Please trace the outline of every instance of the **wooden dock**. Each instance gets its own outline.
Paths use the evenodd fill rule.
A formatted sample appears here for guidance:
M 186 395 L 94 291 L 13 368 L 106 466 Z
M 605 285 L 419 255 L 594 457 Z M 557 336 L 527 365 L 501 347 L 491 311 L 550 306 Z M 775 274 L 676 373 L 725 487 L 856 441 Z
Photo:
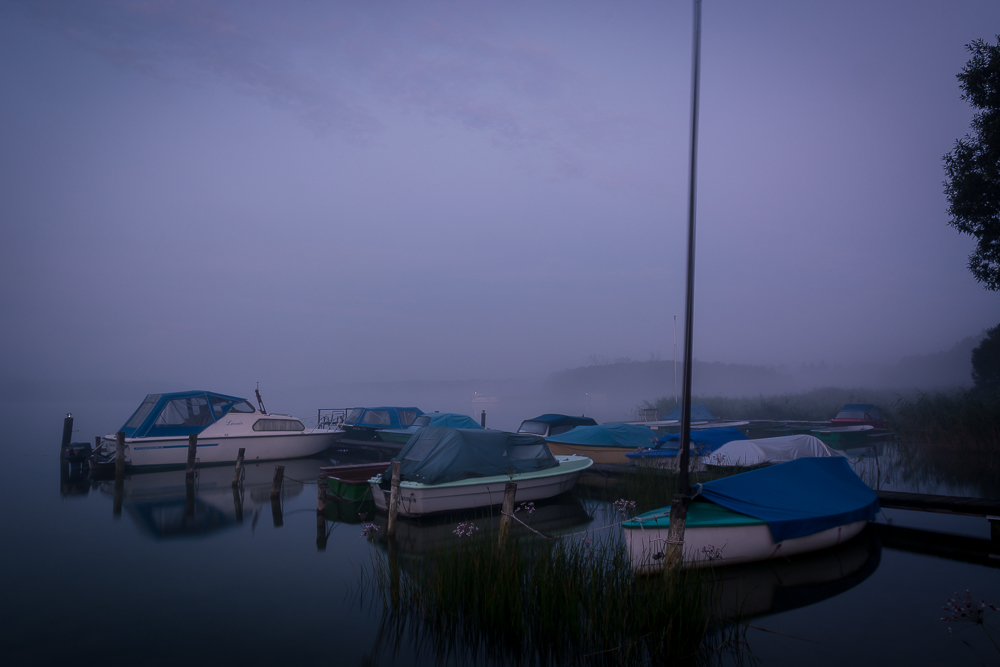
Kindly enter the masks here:
M 879 502 L 883 508 L 901 509 L 971 516 L 991 517 L 1000 517 L 1000 500 L 911 493 L 891 491 L 878 491 Z

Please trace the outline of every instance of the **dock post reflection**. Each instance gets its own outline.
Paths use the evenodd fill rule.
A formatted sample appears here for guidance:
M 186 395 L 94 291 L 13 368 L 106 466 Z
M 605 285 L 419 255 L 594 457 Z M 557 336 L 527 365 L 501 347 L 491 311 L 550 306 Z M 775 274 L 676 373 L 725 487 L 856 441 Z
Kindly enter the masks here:
M 124 462 L 125 440 L 125 433 L 119 430 L 116 434 L 115 482 L 114 485 L 113 508 L 113 516 L 120 517 L 122 508 L 125 460 Z
M 318 551 L 325 551 L 327 543 L 326 518 L 326 501 L 327 473 L 321 472 L 318 477 L 316 524 L 317 530 L 316 545 Z
M 240 447 L 238 452 L 232 485 L 235 489 L 242 484 L 243 478 L 245 473 L 243 466 L 244 464 L 245 448 Z
M 185 487 L 186 491 L 185 498 L 185 516 L 191 519 L 194 515 L 195 501 L 194 476 L 193 475 L 185 475 Z
M 243 522 L 243 501 L 241 493 L 241 489 L 237 486 L 233 486 L 232 488 L 236 522 L 241 523 Z
M 283 526 L 283 517 L 280 497 L 276 498 L 272 498 L 270 502 L 271 506 L 273 525 L 276 529 Z

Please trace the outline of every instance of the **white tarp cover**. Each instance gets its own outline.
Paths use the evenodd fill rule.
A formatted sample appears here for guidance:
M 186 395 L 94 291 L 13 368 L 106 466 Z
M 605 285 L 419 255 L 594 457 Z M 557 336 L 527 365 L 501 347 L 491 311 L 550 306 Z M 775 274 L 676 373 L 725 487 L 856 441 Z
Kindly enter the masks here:
M 750 440 L 738 440 L 727 443 L 711 454 L 705 461 L 706 465 L 741 466 L 749 467 L 783 462 L 806 457 L 825 457 L 844 456 L 841 452 L 831 449 L 816 437 L 809 435 L 793 435 Z

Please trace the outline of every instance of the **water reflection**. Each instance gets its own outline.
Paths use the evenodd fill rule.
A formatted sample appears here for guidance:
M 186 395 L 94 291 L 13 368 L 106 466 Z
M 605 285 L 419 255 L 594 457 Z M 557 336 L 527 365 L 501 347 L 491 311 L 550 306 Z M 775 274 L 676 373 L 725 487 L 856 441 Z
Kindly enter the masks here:
M 817 603 L 840 594 L 858 585 L 876 571 L 881 560 L 881 545 L 869 529 L 850 541 L 829 549 L 802 555 L 715 569 L 715 585 L 711 592 L 713 615 L 722 619 L 749 618 L 788 611 Z
M 180 537 L 205 537 L 243 523 L 245 514 L 257 514 L 269 507 L 274 527 L 281 527 L 284 522 L 282 501 L 301 495 L 308 484 L 318 477 L 320 467 L 328 464 L 328 459 L 308 458 L 244 464 L 245 477 L 240 487 L 232 487 L 233 468 L 229 466 L 202 467 L 197 470 L 193 480 L 189 484 L 184 470 L 162 470 L 146 472 L 132 472 L 125 475 L 117 491 L 115 481 L 101 481 L 93 483 L 100 492 L 112 496 L 116 510 L 119 504 L 144 533 L 157 539 L 170 539 Z M 285 475 L 279 500 L 270 498 L 275 465 L 285 465 Z M 63 485 L 74 493 L 82 488 L 82 481 Z
M 476 512 L 452 513 L 415 519 L 400 517 L 396 525 L 395 548 L 406 554 L 424 554 L 454 544 L 458 538 L 455 532 L 460 524 L 472 524 L 485 534 L 498 534 L 501 517 L 498 508 Z M 556 536 L 584 530 L 594 520 L 577 497 L 567 494 L 552 499 L 535 502 L 533 512 L 522 511 L 517 513 L 517 518 L 529 527 L 515 523 L 515 531 L 526 538 L 540 533 L 546 536 Z M 379 547 L 385 549 L 388 542 L 386 535 L 387 525 L 387 515 L 379 513 L 370 521 L 378 528 L 374 536 Z

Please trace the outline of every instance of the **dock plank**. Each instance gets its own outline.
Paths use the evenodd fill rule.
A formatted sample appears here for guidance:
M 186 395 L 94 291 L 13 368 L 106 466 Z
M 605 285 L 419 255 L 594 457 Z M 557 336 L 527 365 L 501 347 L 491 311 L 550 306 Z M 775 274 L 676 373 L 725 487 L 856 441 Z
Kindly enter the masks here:
M 972 516 L 1000 516 L 1000 500 L 913 493 L 890 491 L 878 491 L 879 502 L 883 508 L 901 509 Z

